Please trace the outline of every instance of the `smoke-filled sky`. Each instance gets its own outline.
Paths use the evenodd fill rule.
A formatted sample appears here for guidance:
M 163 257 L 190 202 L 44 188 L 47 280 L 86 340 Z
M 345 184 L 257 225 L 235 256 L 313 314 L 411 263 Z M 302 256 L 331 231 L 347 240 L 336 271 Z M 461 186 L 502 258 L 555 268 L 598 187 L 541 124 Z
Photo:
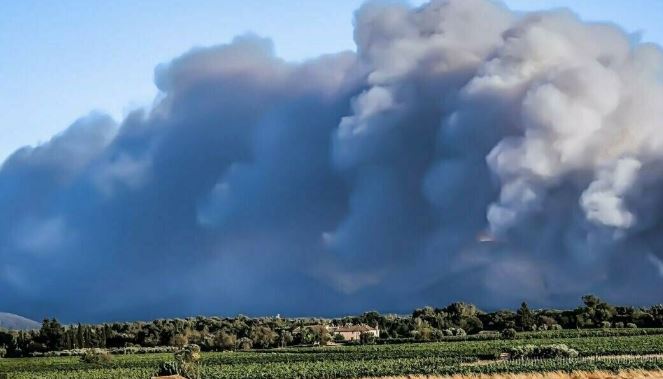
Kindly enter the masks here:
M 0 2 L 0 141 L 0 162 L 21 146 L 42 143 L 64 128 L 81 115 L 97 109 L 121 121 L 131 110 L 150 106 L 157 92 L 152 79 L 155 65 L 170 60 L 196 46 L 210 46 L 231 41 L 234 36 L 250 31 L 273 40 L 276 55 L 284 59 L 297 61 L 344 50 L 355 50 L 352 20 L 354 12 L 364 0 L 307 1 L 295 0 L 194 0 L 124 0 L 102 1 L 76 0 L 22 0 Z M 505 4 L 518 11 L 526 11 L 569 7 L 586 21 L 611 20 L 645 41 L 663 43 L 663 0 L 504 0 Z M 422 5 L 426 0 L 410 0 L 415 5 Z
M 84 116 L 43 144 L 17 149 L 0 167 L 0 309 L 32 317 L 55 316 L 67 322 L 150 318 L 199 314 L 235 314 L 336 315 L 373 309 L 403 312 L 420 305 L 466 300 L 490 310 L 526 300 L 540 306 L 570 306 L 589 291 L 616 303 L 647 304 L 663 301 L 663 57 L 661 47 L 611 24 L 582 21 L 571 11 L 514 12 L 489 0 L 435 0 L 416 6 L 393 2 L 364 4 L 354 14 L 354 49 L 293 61 L 280 57 L 268 36 L 242 34 L 229 43 L 192 49 L 156 67 L 153 80 L 159 92 L 151 105 L 138 108 L 121 118 L 96 111 Z

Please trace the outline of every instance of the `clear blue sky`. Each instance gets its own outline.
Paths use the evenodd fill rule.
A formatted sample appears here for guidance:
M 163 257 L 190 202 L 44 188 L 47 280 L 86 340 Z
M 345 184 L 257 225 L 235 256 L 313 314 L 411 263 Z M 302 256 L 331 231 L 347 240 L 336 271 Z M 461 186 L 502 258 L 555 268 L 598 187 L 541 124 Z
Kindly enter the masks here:
M 76 118 L 93 110 L 108 112 L 119 120 L 128 110 L 149 104 L 157 92 L 152 82 L 153 67 L 195 46 L 204 46 L 227 42 L 235 35 L 250 31 L 270 37 L 275 41 L 277 53 L 284 58 L 298 60 L 354 47 L 352 39 L 352 12 L 361 4 L 362 0 L 311 1 L 299 0 L 245 0 L 241 1 L 213 0 L 106 0 L 29 0 L 13 1 L 5 0 L 0 3 L 0 161 L 18 147 L 43 141 L 64 128 Z M 544 9 L 554 7 L 569 7 L 588 20 L 608 20 L 620 24 L 629 32 L 641 32 L 643 40 L 663 43 L 663 0 L 505 0 L 508 6 L 516 10 Z

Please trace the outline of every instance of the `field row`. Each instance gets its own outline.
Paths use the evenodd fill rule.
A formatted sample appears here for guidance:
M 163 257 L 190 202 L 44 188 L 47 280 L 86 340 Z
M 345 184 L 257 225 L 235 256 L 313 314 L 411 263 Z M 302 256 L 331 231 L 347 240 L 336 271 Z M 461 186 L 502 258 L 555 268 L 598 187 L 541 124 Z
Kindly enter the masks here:
M 529 344 L 546 345 L 563 343 L 578 351 L 582 357 L 577 359 L 530 361 L 511 361 L 493 364 L 479 364 L 480 360 L 492 359 L 509 348 L 521 345 L 526 341 L 512 340 L 448 342 L 420 344 L 372 345 L 243 352 L 203 353 L 202 364 L 203 378 L 236 379 L 260 378 L 267 379 L 300 378 L 315 379 L 349 378 L 412 374 L 437 374 L 518 372 L 537 371 L 613 369 L 617 368 L 646 369 L 663 369 L 663 359 L 617 358 L 596 360 L 581 358 L 599 355 L 603 356 L 663 354 L 663 335 L 642 336 L 613 337 L 545 338 L 525 342 Z M 25 358 L 0 360 L 0 373 L 11 373 L 11 378 L 88 379 L 115 378 L 144 379 L 155 373 L 160 363 L 172 359 L 171 354 L 151 354 L 147 355 L 117 355 L 107 366 L 101 367 L 83 363 L 76 357 Z
M 619 359 L 591 360 L 577 359 L 517 361 L 486 365 L 458 364 L 439 358 L 415 358 L 413 359 L 386 359 L 377 361 L 319 362 L 277 363 L 234 365 L 226 366 L 208 365 L 203 367 L 202 374 L 203 378 L 226 379 L 321 379 L 344 378 L 375 377 L 399 375 L 430 375 L 481 374 L 568 371 L 589 371 L 604 370 L 608 371 L 625 370 L 663 370 L 663 359 Z M 62 371 L 34 372 L 27 371 L 11 374 L 13 379 L 108 379 L 113 378 L 136 379 L 145 379 L 154 374 L 154 370 L 147 367 L 123 368 L 87 368 L 73 371 L 67 370 Z

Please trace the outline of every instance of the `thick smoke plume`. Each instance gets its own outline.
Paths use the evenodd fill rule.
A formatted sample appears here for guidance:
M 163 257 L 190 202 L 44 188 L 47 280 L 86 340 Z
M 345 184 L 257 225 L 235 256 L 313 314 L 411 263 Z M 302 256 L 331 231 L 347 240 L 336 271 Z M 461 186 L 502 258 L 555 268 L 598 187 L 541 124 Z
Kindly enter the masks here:
M 20 149 L 4 162 L 0 172 L 0 308 L 35 317 L 53 315 L 68 321 L 206 314 L 250 314 L 329 315 L 367 310 L 405 311 L 415 306 L 467 300 L 489 309 L 527 300 L 537 305 L 563 306 L 575 303 L 579 296 L 592 291 L 612 301 L 640 304 L 663 301 L 663 53 L 658 46 L 640 43 L 613 25 L 583 22 L 566 10 L 518 15 L 488 0 L 434 1 L 416 9 L 402 4 L 369 3 L 355 13 L 356 52 L 335 53 L 302 63 L 285 62 L 274 55 L 271 41 L 254 36 L 237 37 L 231 44 L 193 50 L 156 69 L 155 81 L 160 93 L 152 109 L 134 112 L 118 124 L 105 115 L 87 115 L 43 145 Z

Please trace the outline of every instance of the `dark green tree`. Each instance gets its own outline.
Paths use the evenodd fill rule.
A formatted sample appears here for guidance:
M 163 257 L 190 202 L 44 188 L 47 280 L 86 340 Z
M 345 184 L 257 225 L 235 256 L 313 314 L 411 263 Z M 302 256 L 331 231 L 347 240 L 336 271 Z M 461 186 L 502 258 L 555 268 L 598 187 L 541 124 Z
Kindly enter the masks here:
M 517 326 L 518 326 L 520 330 L 527 331 L 532 330 L 536 323 L 536 318 L 526 302 L 523 302 L 517 312 L 517 316 L 516 318 L 517 322 Z
M 84 348 L 85 346 L 84 334 L 82 325 L 80 323 L 77 325 L 76 334 L 76 347 L 79 348 Z
M 65 330 L 63 326 L 55 319 L 50 320 L 46 319 L 42 321 L 42 326 L 39 333 L 39 342 L 45 345 L 46 349 L 50 351 L 54 351 L 59 350 L 65 347 L 64 342 L 65 344 L 64 338 Z

